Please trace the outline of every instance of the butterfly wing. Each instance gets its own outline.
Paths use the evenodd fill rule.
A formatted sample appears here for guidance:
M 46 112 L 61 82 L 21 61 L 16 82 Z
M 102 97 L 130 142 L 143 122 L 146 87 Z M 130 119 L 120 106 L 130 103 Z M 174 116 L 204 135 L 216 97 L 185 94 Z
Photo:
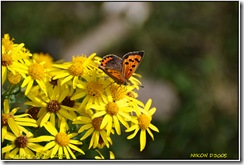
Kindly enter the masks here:
M 140 64 L 142 60 L 144 55 L 144 51 L 136 51 L 134 52 L 130 52 L 124 55 L 122 61 L 123 61 L 122 64 L 122 73 L 124 76 L 126 80 L 128 80 L 136 70 Z
M 116 83 L 121 84 L 125 84 L 125 80 L 126 81 L 123 75 L 122 74 L 122 59 L 112 54 L 106 56 L 104 56 L 102 60 L 99 62 L 101 62 L 99 66 L 99 68 L 103 71 L 115 81 Z

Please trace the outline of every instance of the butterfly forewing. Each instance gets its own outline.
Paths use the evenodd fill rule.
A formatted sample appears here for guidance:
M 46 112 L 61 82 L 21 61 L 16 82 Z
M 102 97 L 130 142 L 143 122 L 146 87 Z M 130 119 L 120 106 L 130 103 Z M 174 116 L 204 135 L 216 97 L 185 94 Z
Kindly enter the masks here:
M 144 52 L 145 51 L 137 51 L 135 52 L 130 52 L 124 55 L 122 61 L 123 61 L 122 64 L 122 73 L 124 76 L 126 80 L 128 80 L 136 70 L 141 62 L 143 58 Z
M 112 54 L 108 55 L 107 55 L 103 57 L 103 59 L 99 62 L 101 62 L 99 68 L 102 67 L 110 68 L 114 70 L 122 71 L 122 59 L 117 56 L 116 56 Z
M 125 80 L 126 81 L 123 75 L 122 74 L 122 59 L 116 56 L 111 54 L 112 55 L 108 55 L 104 57 L 103 58 L 100 62 L 102 63 L 99 66 L 100 69 L 102 70 L 116 82 L 116 83 L 121 84 L 125 84 Z

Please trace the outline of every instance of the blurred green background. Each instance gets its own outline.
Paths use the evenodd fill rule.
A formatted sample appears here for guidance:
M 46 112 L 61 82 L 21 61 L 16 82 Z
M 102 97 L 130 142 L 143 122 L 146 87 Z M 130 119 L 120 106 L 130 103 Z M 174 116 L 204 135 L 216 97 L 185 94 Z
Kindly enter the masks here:
M 154 95 L 154 91 L 141 94 L 146 98 L 153 98 L 153 106 L 156 106 L 157 110 L 152 123 L 159 128 L 160 133 L 154 133 L 155 137 L 154 142 L 147 135 L 147 146 L 143 152 L 139 152 L 139 135 L 129 141 L 125 138 L 130 134 L 124 133 L 119 137 L 113 137 L 113 146 L 111 147 L 115 154 L 116 158 L 127 159 L 192 159 L 189 154 L 198 153 L 211 153 L 218 154 L 227 153 L 227 159 L 239 159 L 239 136 L 238 65 L 239 2 L 119 2 L 1 2 L 2 12 L 2 28 L 1 35 L 8 33 L 15 39 L 15 43 L 25 43 L 25 47 L 32 52 L 42 52 L 51 54 L 57 60 L 63 58 L 70 62 L 72 56 L 84 53 L 88 55 L 94 52 L 101 57 L 107 54 L 112 53 L 121 56 L 129 51 L 144 50 L 145 56 L 138 70 L 146 81 L 151 81 L 144 87 L 150 91 L 156 81 L 163 85 L 175 99 L 170 99 L 162 90 L 162 95 L 169 99 L 171 104 L 168 109 L 170 115 L 165 120 L 164 116 L 165 104 L 155 105 L 154 100 L 160 102 L 160 96 Z

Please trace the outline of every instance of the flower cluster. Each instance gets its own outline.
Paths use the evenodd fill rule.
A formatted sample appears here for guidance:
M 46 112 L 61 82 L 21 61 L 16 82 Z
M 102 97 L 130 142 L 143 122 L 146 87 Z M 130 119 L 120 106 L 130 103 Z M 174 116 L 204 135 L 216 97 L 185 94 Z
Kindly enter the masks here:
M 105 159 L 100 150 L 105 147 L 109 149 L 113 142 L 113 136 L 120 135 L 124 132 L 133 132 L 126 139 L 133 139 L 140 130 L 140 152 L 146 147 L 146 132 L 155 140 L 151 130 L 158 132 L 160 131 L 151 123 L 152 117 L 157 108 L 151 108 L 152 99 L 149 99 L 146 104 L 137 99 L 138 95 L 136 92 L 140 86 L 140 81 L 137 79 L 138 75 L 134 73 L 131 79 L 131 84 L 125 85 L 121 85 L 114 83 L 114 81 L 98 68 L 99 62 L 102 59 L 94 53 L 89 56 L 83 55 L 73 56 L 71 62 L 66 62 L 60 61 L 54 62 L 52 57 L 48 54 L 40 53 L 31 54 L 29 50 L 25 48 L 23 43 L 16 45 L 7 33 L 2 39 L 2 143 L 2 157 L 5 159 L 80 159 L 84 158 L 87 151 L 92 150 L 97 154 L 96 159 Z M 111 151 L 109 151 L 110 159 L 114 159 L 116 155 Z

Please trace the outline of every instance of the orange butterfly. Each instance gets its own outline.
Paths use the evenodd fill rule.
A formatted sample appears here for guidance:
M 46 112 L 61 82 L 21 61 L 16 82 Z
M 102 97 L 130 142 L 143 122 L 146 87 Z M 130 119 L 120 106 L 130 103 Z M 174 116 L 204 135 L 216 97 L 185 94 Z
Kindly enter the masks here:
M 101 63 L 98 67 L 102 70 L 109 76 L 117 83 L 126 85 L 128 80 L 136 70 L 143 59 L 144 51 L 136 51 L 134 52 L 130 52 L 124 55 L 122 59 L 121 58 L 117 56 L 112 54 L 104 56 L 102 60 L 100 61 Z

